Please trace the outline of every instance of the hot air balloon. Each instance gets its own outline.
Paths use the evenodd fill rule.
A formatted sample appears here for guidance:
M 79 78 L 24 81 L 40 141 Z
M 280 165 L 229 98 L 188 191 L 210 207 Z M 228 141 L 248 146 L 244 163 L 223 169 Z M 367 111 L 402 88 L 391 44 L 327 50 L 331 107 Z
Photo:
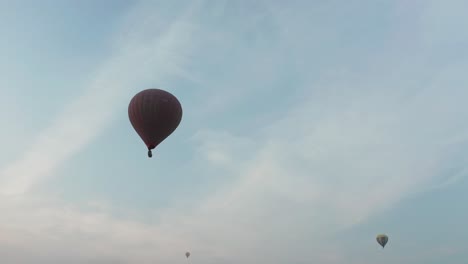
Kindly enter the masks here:
M 182 118 L 182 108 L 180 103 L 176 97 L 169 92 L 159 89 L 147 89 L 136 94 L 131 100 L 128 107 L 128 113 L 131 124 L 146 145 L 148 150 L 148 157 L 152 158 L 152 152 L 151 150 L 155 148 L 170 135 L 173 133 L 180 123 Z
M 381 234 L 377 235 L 376 239 L 378 243 L 383 247 L 381 248 L 384 248 L 388 241 L 388 236 L 384 234 Z
M 186 252 L 185 254 L 186 258 L 189 258 L 190 254 L 190 252 Z

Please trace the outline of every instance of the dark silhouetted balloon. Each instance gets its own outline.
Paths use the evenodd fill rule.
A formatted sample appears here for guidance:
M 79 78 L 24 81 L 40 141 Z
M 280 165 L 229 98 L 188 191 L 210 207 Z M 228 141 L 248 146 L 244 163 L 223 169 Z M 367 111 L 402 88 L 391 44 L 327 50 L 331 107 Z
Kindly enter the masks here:
M 376 239 L 378 243 L 383 247 L 381 248 L 384 248 L 388 241 L 388 236 L 384 234 L 381 234 L 377 235 Z
M 180 123 L 182 118 L 182 108 L 180 103 L 176 97 L 170 93 L 166 91 L 158 89 L 148 89 L 140 92 L 134 96 L 130 102 L 128 109 L 128 113 L 131 124 L 148 148 L 148 156 L 152 158 L 152 154 L 151 150 L 155 148 L 170 135 L 173 133 Z

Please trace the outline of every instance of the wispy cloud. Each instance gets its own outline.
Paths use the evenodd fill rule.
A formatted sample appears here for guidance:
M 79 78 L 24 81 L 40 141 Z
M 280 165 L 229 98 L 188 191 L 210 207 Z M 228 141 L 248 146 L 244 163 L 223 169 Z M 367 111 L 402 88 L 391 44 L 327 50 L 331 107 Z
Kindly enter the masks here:
M 132 23 L 117 37 L 120 41 L 114 48 L 113 56 L 96 70 L 96 76 L 77 99 L 69 104 L 52 122 L 51 126 L 40 132 L 32 145 L 25 151 L 23 155 L 0 172 L 2 183 L 1 192 L 5 194 L 18 194 L 26 192 L 35 184 L 46 177 L 50 177 L 58 166 L 86 146 L 114 120 L 116 109 L 127 103 L 129 96 L 140 89 L 138 85 L 152 80 L 156 77 L 160 80 L 175 73 L 183 67 L 184 57 L 180 51 L 189 51 L 187 38 L 193 33 L 193 26 L 190 22 L 192 12 L 196 9 L 195 5 L 190 7 L 169 24 L 167 28 L 154 28 L 155 23 L 162 23 L 163 18 L 148 12 L 148 3 L 136 7 L 129 16 Z
M 196 262 L 215 263 L 372 263 L 376 260 L 346 253 L 337 237 L 341 232 L 390 209 L 404 198 L 434 186 L 450 184 L 464 176 L 465 152 L 460 149 L 466 142 L 468 109 L 465 102 L 468 93 L 463 85 L 467 80 L 465 62 L 437 64 L 433 61 L 422 70 L 428 50 L 415 53 L 413 59 L 395 57 L 397 47 L 405 46 L 406 40 L 398 34 L 386 36 L 392 44 L 385 43 L 368 52 L 358 45 L 333 49 L 324 55 L 325 47 L 343 39 L 331 26 L 322 27 L 318 16 L 313 18 L 317 24 L 306 23 L 310 8 L 270 8 L 248 18 L 258 22 L 267 17 L 276 22 L 278 34 L 257 40 L 276 44 L 256 57 L 261 48 L 251 49 L 246 45 L 232 59 L 237 63 L 231 76 L 211 81 L 200 71 L 191 71 L 182 66 L 191 63 L 188 55 L 175 52 L 186 47 L 187 35 L 198 27 L 190 23 L 190 10 L 174 22 L 168 31 L 158 37 L 148 34 L 155 24 L 150 10 L 142 6 L 131 16 L 128 35 L 129 40 L 116 48 L 116 57 L 104 66 L 87 92 L 56 120 L 55 125 L 42 133 L 31 152 L 3 171 L 2 176 L 15 175 L 16 180 L 6 181 L 5 193 L 20 193 L 26 191 L 36 182 L 51 174 L 54 168 L 85 146 L 112 120 L 112 110 L 135 91 L 126 88 L 144 75 L 140 73 L 130 76 L 123 74 L 145 62 L 147 71 L 161 70 L 166 74 L 179 74 L 208 86 L 203 94 L 213 93 L 197 113 L 201 114 L 215 110 L 213 116 L 228 108 L 224 102 L 237 106 L 238 100 L 248 94 L 261 94 L 261 103 L 269 105 L 270 100 L 282 101 L 287 97 L 281 85 L 273 86 L 278 79 L 300 91 L 301 97 L 279 110 L 272 107 L 275 117 L 266 127 L 256 126 L 248 133 L 237 133 L 212 122 L 210 127 L 195 127 L 198 131 L 193 138 L 198 147 L 193 162 L 185 165 L 187 169 L 202 168 L 213 178 L 225 177 L 225 181 L 213 192 L 205 193 L 203 199 L 192 201 L 191 207 L 178 205 L 156 212 L 157 216 L 151 224 L 113 216 L 109 207 L 101 206 L 95 211 L 54 200 L 39 200 L 35 197 L 9 196 L 0 201 L 1 211 L 7 216 L 0 219 L 3 237 L 0 242 L 17 252 L 27 248 L 35 248 L 28 261 L 17 254 L 11 262 L 38 263 L 33 259 L 42 259 L 48 263 L 72 257 L 81 263 L 133 263 L 174 262 L 182 259 L 185 251 L 190 250 Z M 225 33 L 228 41 L 216 38 L 222 45 L 216 51 L 228 51 L 230 46 L 222 46 L 239 35 Z M 427 47 L 428 39 L 416 37 L 416 45 Z M 200 36 L 218 36 L 219 31 L 205 31 Z M 316 10 L 333 11 L 337 7 L 324 5 Z M 330 56 L 335 50 L 348 55 L 344 58 Z M 396 31 L 406 26 L 393 22 L 390 28 Z M 224 91 L 247 84 L 246 77 L 251 85 L 235 91 Z M 459 168 L 459 177 L 446 177 Z M 403 256 L 385 259 L 404 261 Z M 140 22 L 148 26 L 133 30 Z M 265 91 L 280 94 L 276 99 Z M 244 33 L 254 29 L 241 27 Z M 412 260 L 421 261 L 420 256 L 413 256 Z M 167 61 L 175 62 L 165 69 Z M 287 12 L 298 12 L 295 17 Z M 412 30 L 421 26 L 412 24 Z M 330 41 L 324 44 L 316 39 Z M 230 85 L 220 86 L 226 80 Z

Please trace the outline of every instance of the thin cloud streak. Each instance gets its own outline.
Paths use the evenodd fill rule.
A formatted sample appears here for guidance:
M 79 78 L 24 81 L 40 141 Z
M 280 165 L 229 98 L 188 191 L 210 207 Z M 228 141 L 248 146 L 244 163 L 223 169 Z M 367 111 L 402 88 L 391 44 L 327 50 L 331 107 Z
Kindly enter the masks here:
M 52 123 L 50 127 L 41 132 L 31 147 L 24 152 L 24 156 L 19 158 L 0 172 L 1 186 L 1 193 L 11 195 L 25 193 L 38 182 L 53 175 L 53 171 L 64 162 L 85 147 L 114 120 L 116 109 L 124 105 L 128 96 L 136 89 L 135 84 L 142 83 L 141 81 L 156 78 L 162 79 L 173 73 L 170 71 L 180 69 L 185 58 L 176 55 L 181 50 L 190 50 L 184 47 L 189 43 L 186 39 L 194 31 L 190 22 L 190 16 L 195 9 L 195 5 L 188 8 L 186 12 L 170 25 L 168 29 L 158 34 L 151 28 L 156 18 L 154 14 L 139 19 L 146 22 L 146 28 L 140 28 L 136 35 L 131 30 L 122 36 L 125 42 L 115 47 L 115 55 L 97 71 L 96 77 L 77 100 L 72 102 Z M 139 13 L 147 11 L 145 5 L 136 7 L 132 17 Z M 138 23 L 132 25 L 138 27 Z
M 193 137 L 201 144 L 193 163 L 186 165 L 188 172 L 196 166 L 221 169 L 213 177 L 232 176 L 225 185 L 193 203 L 192 207 L 178 206 L 155 212 L 158 220 L 150 224 L 129 220 L 123 220 L 111 215 L 112 209 L 103 207 L 97 212 L 91 212 L 59 202 L 44 201 L 12 196 L 0 202 L 1 209 L 8 217 L 1 220 L 5 234 L 10 234 L 3 244 L 13 244 L 17 251 L 25 242 L 28 248 L 37 248 L 35 256 L 47 251 L 49 260 L 63 260 L 61 255 L 96 257 L 82 261 L 88 263 L 104 263 L 114 260 L 124 263 L 169 263 L 184 259 L 184 251 L 190 250 L 194 259 L 202 263 L 309 263 L 313 261 L 321 263 L 376 263 L 369 255 L 374 238 L 368 237 L 356 244 L 367 246 L 352 255 L 347 254 L 341 243 L 346 237 L 335 238 L 343 231 L 389 210 L 404 198 L 446 177 L 446 161 L 459 156 L 458 152 L 444 151 L 456 149 L 453 139 L 468 132 L 468 127 L 462 125 L 468 112 L 464 100 L 468 93 L 450 81 L 467 79 L 460 71 L 439 71 L 436 67 L 429 70 L 436 73 L 429 78 L 423 74 L 403 75 L 406 69 L 421 67 L 421 62 L 409 62 L 403 67 L 388 56 L 376 58 L 377 63 L 357 70 L 349 69 L 336 75 L 332 69 L 317 80 L 303 78 L 297 85 L 309 92 L 290 110 L 278 115 L 276 120 L 266 128 L 258 128 L 254 136 L 239 137 L 223 129 L 203 129 Z M 383 263 L 403 262 L 408 260 L 421 261 L 421 256 L 397 256 L 379 260 Z M 405 82 L 406 76 L 423 83 L 430 82 L 433 86 L 409 91 L 414 84 Z M 289 30 L 289 38 L 278 38 L 289 44 L 300 37 Z M 271 59 L 273 63 L 282 63 L 285 57 L 278 56 Z M 263 80 L 263 76 L 253 81 L 270 84 L 271 80 Z M 239 77 L 244 72 L 250 72 L 248 68 L 239 70 Z M 280 20 L 286 30 L 288 21 Z M 388 72 L 395 74 L 396 78 L 388 77 Z M 296 34 L 306 32 L 300 27 Z M 447 182 L 460 179 L 450 177 Z M 237 86 L 234 79 L 229 85 Z M 214 90 L 220 87 L 208 87 Z M 37 206 L 46 204 L 50 207 Z

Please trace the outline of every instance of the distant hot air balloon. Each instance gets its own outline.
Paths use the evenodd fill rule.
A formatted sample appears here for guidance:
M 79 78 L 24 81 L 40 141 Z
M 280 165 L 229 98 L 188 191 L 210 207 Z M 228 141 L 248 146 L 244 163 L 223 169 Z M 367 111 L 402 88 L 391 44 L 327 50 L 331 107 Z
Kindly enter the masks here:
M 152 153 L 151 150 L 155 148 L 172 133 L 173 133 L 180 123 L 182 118 L 182 108 L 180 103 L 176 97 L 170 93 L 166 91 L 158 89 L 148 89 L 140 92 L 135 95 L 130 102 L 128 108 L 128 113 L 130 121 L 137 133 L 145 143 L 148 149 L 148 157 L 152 157 Z
M 186 252 L 185 254 L 186 258 L 189 258 L 190 254 L 190 252 Z
M 381 234 L 377 235 L 376 239 L 378 243 L 383 247 L 381 248 L 384 248 L 388 241 L 388 236 L 384 234 Z

